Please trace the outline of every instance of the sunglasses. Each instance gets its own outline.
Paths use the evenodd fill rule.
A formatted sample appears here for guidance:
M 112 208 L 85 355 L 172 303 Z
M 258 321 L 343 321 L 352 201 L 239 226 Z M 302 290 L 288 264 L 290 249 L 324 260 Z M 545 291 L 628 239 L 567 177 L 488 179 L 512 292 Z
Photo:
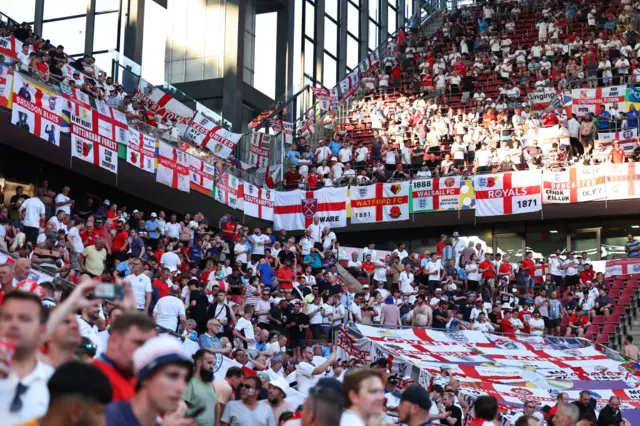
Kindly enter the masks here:
M 9 408 L 10 412 L 15 413 L 21 411 L 23 407 L 23 402 L 21 398 L 28 390 L 28 386 L 23 385 L 22 383 L 18 383 L 13 400 L 12 401 Z
M 244 388 L 245 389 L 255 389 L 254 387 L 248 384 L 240 384 L 239 387 L 240 389 Z

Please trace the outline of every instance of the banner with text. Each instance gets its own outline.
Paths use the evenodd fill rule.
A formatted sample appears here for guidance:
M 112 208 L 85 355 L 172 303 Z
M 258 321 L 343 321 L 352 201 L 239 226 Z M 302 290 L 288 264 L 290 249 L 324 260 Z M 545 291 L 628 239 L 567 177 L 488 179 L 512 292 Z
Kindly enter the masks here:
M 174 118 L 178 119 L 177 126 L 183 135 L 194 115 L 194 111 L 175 99 L 170 95 L 155 87 L 143 79 L 141 79 L 136 90 L 136 99 L 140 102 L 148 102 L 149 107 L 155 114 L 170 121 Z
M 459 176 L 450 177 L 413 180 L 411 186 L 411 192 L 410 213 L 416 213 L 439 211 L 456 210 L 460 209 L 460 191 L 461 180 Z
M 613 104 L 618 104 L 619 111 L 626 109 L 625 105 L 626 93 L 626 86 L 612 86 L 601 88 L 588 88 L 574 89 L 572 92 L 572 105 L 566 108 L 568 116 L 575 114 L 579 117 L 583 117 L 590 113 L 598 116 L 601 105 L 605 105 L 607 112 Z
M 243 188 L 242 181 L 232 174 L 220 167 L 216 167 L 215 172 L 215 181 L 213 198 L 214 198 L 221 203 L 235 209 L 242 210 L 243 208 Z
M 185 132 L 184 137 L 202 148 L 206 148 L 220 158 L 227 159 L 243 135 L 241 134 L 232 133 L 216 124 L 205 116 L 200 112 L 198 112 Z
M 474 176 L 473 180 L 476 199 L 476 216 L 496 216 L 525 213 L 536 212 L 542 210 L 541 190 L 541 173 L 536 170 L 531 171 L 513 172 L 499 174 Z
M 71 152 L 72 158 L 77 158 L 92 164 L 117 175 L 118 167 L 118 144 L 112 140 L 74 124 L 71 125 Z
M 366 186 L 359 186 L 351 187 L 350 195 L 351 197 L 351 222 L 355 224 L 362 223 L 400 221 L 409 219 L 409 191 L 410 187 L 409 182 L 400 182 L 398 183 L 378 183 Z
M 155 173 L 156 165 L 156 142 L 154 138 L 134 129 L 128 128 L 128 134 L 127 153 L 126 158 L 128 163 L 133 165 L 140 169 L 150 173 Z
M 590 201 L 601 200 L 606 197 L 605 186 L 605 165 L 595 165 L 591 166 L 573 167 L 560 171 L 544 170 L 542 174 L 543 200 L 544 204 L 565 203 L 574 203 Z

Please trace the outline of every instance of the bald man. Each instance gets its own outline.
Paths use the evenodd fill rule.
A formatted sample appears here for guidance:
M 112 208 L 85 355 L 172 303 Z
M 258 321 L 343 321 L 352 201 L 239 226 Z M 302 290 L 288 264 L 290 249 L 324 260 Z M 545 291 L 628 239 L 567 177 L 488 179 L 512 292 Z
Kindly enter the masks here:
M 13 286 L 16 287 L 17 283 L 28 278 L 30 271 L 30 261 L 27 259 L 21 258 L 16 260 L 13 267 L 14 271 Z

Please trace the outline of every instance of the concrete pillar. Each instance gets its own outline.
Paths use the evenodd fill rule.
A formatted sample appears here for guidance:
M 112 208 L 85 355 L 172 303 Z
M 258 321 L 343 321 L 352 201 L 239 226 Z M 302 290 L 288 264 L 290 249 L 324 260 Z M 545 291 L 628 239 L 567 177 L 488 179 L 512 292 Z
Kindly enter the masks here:
M 222 114 L 224 119 L 229 120 L 232 124 L 231 130 L 238 133 L 242 132 L 242 109 L 243 99 L 242 94 L 243 74 L 244 41 L 246 4 L 246 0 L 227 0 L 225 10 L 224 55 L 223 97 L 222 102 Z
M 315 33 L 314 37 L 315 45 L 315 79 L 318 83 L 322 82 L 323 78 L 324 50 L 324 26 L 325 4 L 325 0 L 316 0 L 315 7 Z
M 388 37 L 389 30 L 388 25 L 388 5 L 387 0 L 379 0 L 379 25 L 380 23 L 379 32 L 379 45 L 385 43 Z
M 339 13 L 339 19 L 338 38 L 340 41 L 338 48 L 338 82 L 345 78 L 346 74 L 347 43 L 348 37 L 347 30 L 348 24 L 347 26 L 348 19 L 347 12 L 348 8 L 347 6 L 347 2 L 343 2 L 340 6 Z
M 406 7 L 406 5 L 405 0 L 397 0 L 397 23 L 396 25 L 398 29 L 404 26 L 405 20 L 409 18 L 410 17 L 405 17 Z
M 275 98 L 277 99 L 286 93 L 289 97 L 293 82 L 293 42 L 294 14 L 295 0 L 290 0 L 289 3 L 290 8 L 282 9 L 277 11 L 276 58 L 276 69 Z
M 42 36 L 43 24 L 44 0 L 35 0 L 34 27 L 34 33 Z
M 369 22 L 368 1 L 362 1 L 360 8 L 359 25 L 360 29 L 359 34 L 359 62 L 366 58 L 368 54 L 368 40 L 369 36 L 368 34 Z
M 124 44 L 123 53 L 129 59 L 138 64 L 142 63 L 143 40 L 144 26 L 145 0 L 129 0 L 128 5 L 129 9 L 125 26 Z
M 95 29 L 95 20 L 96 4 L 96 0 L 87 0 L 87 13 L 85 29 L 85 42 L 84 53 L 90 55 L 93 53 L 93 45 Z

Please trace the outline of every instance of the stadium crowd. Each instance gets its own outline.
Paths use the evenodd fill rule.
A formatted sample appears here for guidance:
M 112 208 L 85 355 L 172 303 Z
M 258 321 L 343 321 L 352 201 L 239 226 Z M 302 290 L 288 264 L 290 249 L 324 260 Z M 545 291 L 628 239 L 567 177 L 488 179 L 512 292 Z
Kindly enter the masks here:
M 30 198 L 21 187 L 0 212 L 0 247 L 15 256 L 0 267 L 0 412 L 8 425 L 157 425 L 214 425 L 391 425 L 396 420 L 411 426 L 435 424 L 462 425 L 471 408 L 459 394 L 459 381 L 446 376 L 426 389 L 416 385 L 401 386 L 401 378 L 389 374 L 387 360 L 338 360 L 333 342 L 337 331 L 347 323 L 426 327 L 520 334 L 591 337 L 588 326 L 615 313 L 603 275 L 594 273 L 587 254 L 559 249 L 545 258 L 535 260 L 530 252 L 521 260 L 493 252 L 456 234 L 443 235 L 434 250 L 418 254 L 400 242 L 390 255 L 379 256 L 374 242 L 344 260 L 337 234 L 317 219 L 300 237 L 266 228 L 248 229 L 229 213 L 215 222 L 198 213 L 184 215 L 132 210 L 105 199 L 75 199 L 71 185 L 55 191 L 44 181 Z M 384 159 L 383 172 L 405 173 L 405 147 L 389 148 L 388 142 L 405 134 L 431 161 L 453 161 L 456 171 L 491 171 L 493 163 L 478 163 L 479 154 L 495 141 L 501 121 L 484 114 L 439 114 L 441 98 L 399 97 L 394 111 L 378 103 L 385 95 L 373 95 L 354 110 L 354 121 L 371 119 L 379 150 L 352 152 L 335 138 L 314 153 L 302 138 L 287 158 L 300 176 L 304 156 L 310 162 L 303 185 L 307 185 L 314 168 L 329 186 L 351 169 Z M 419 62 L 438 95 L 468 92 L 456 77 L 472 73 L 460 59 L 476 48 L 460 41 L 479 38 L 478 46 L 487 45 L 492 54 L 474 54 L 492 70 L 507 63 L 513 47 L 502 44 L 521 15 L 530 12 L 530 4 L 489 3 L 483 9 L 464 9 L 448 14 L 441 39 L 420 39 L 405 33 L 392 48 L 390 75 L 397 80 Z M 584 34 L 577 45 L 586 53 L 593 46 L 616 41 L 610 17 L 631 3 L 623 1 L 589 12 L 593 4 L 545 2 L 538 25 L 538 39 L 560 43 L 563 28 L 582 25 L 604 31 L 600 41 Z M 545 412 L 530 400 L 514 425 L 539 425 L 542 418 L 554 426 L 626 424 L 615 396 L 597 417 L 587 391 L 572 403 L 563 392 L 558 395 L 558 404 Z M 31 68 L 51 73 L 54 50 L 23 26 L 9 30 L 38 44 Z M 485 395 L 474 402 L 472 426 L 500 425 L 497 400 Z M 451 166 L 423 164 L 419 161 L 424 176 L 451 171 Z M 37 284 L 29 275 L 37 266 L 57 279 Z M 214 381 L 214 372 L 228 358 L 243 367 L 229 367 L 224 377 Z M 640 257 L 640 244 L 631 234 L 625 249 L 629 257 Z M 176 336 L 195 342 L 200 349 L 188 358 Z M 624 354 L 635 361 L 640 355 L 630 336 L 625 341 Z M 554 54 L 530 62 L 563 64 L 566 59 L 556 59 Z M 547 110 L 548 119 L 561 122 L 562 111 Z M 518 102 L 498 112 L 507 123 L 509 108 L 519 111 Z M 522 143 L 516 124 L 523 115 L 514 115 L 512 134 Z M 303 398 L 298 407 L 286 401 L 294 392 Z M 437 63 L 459 67 L 447 76 Z M 483 134 L 488 142 L 477 147 L 471 142 Z M 581 151 L 571 140 L 564 154 Z M 523 160 L 516 168 L 545 165 Z M 99 96 L 101 91 L 83 84 L 82 89 Z M 91 68 L 91 58 L 81 59 L 82 69 Z M 341 176 L 335 177 L 337 163 L 345 163 Z M 482 130 L 468 129 L 488 118 Z M 383 73 L 378 78 L 378 89 L 385 90 Z M 482 109 L 490 102 L 484 98 L 475 103 Z M 544 271 L 542 280 L 536 280 L 536 269 Z M 295 188 L 300 177 L 285 182 Z M 482 17 L 472 35 L 468 30 Z M 617 71 L 611 78 L 626 79 Z M 341 275 L 339 265 L 350 273 Z
M 286 160 L 290 173 L 284 184 L 288 188 L 359 184 L 414 178 L 489 173 L 584 164 L 620 163 L 640 160 L 640 144 L 626 153 L 618 140 L 601 144 L 597 133 L 637 128 L 640 112 L 632 106 L 614 104 L 583 116 L 566 113 L 563 96 L 566 89 L 640 83 L 638 28 L 639 16 L 631 1 L 599 3 L 549 0 L 541 2 L 488 2 L 481 6 L 445 12 L 442 29 L 429 39 L 418 33 L 401 31 L 387 46 L 388 56 L 379 58 L 379 67 L 361 76 L 366 96 L 352 102 L 348 114 L 333 112 L 326 115 L 322 123 L 324 134 L 315 146 L 301 138 L 289 150 Z M 544 143 L 537 130 L 559 125 L 554 143 Z M 541 102 L 527 96 L 551 91 L 552 97 Z

